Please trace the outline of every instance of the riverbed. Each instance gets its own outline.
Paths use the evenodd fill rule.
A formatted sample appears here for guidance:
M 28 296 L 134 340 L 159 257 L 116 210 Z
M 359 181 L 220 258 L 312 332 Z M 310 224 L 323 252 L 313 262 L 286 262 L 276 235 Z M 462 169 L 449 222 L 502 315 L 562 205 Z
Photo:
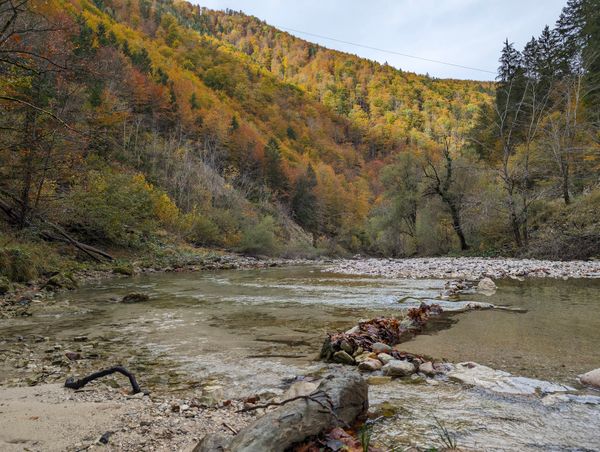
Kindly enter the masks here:
M 141 383 L 159 391 L 191 391 L 208 383 L 222 385 L 224 398 L 237 398 L 259 393 L 281 393 L 297 375 L 316 374 L 325 366 L 315 359 L 326 332 L 349 329 L 361 318 L 397 314 L 409 304 L 439 298 L 445 279 L 413 279 L 379 276 L 351 275 L 327 271 L 320 265 L 253 270 L 155 274 L 97 282 L 57 297 L 52 306 L 34 309 L 32 317 L 5 320 L 0 327 L 0 336 L 9 343 L 14 337 L 38 336 L 50 343 L 66 343 L 77 348 L 76 338 L 86 337 L 84 344 L 109 342 L 121 345 L 104 354 L 97 365 L 104 368 L 111 359 L 125 359 L 134 368 L 144 368 Z M 487 302 L 526 311 L 475 311 L 443 318 L 429 325 L 425 333 L 404 344 L 406 350 L 456 362 L 470 360 L 519 375 L 549 380 L 579 387 L 575 375 L 600 366 L 597 352 L 600 327 L 600 280 L 505 280 L 498 281 L 498 291 L 490 297 L 475 293 L 464 294 L 462 300 Z M 385 403 L 394 415 L 376 425 L 376 437 L 387 444 L 428 446 L 437 444 L 438 418 L 455 434 L 460 446 L 489 449 L 535 449 L 543 436 L 542 450 L 594 450 L 600 443 L 600 406 L 539 398 L 500 395 L 447 382 L 419 385 L 396 382 L 370 388 L 374 416 Z M 146 292 L 151 300 L 138 304 L 124 304 L 117 302 L 129 292 Z M 15 369 L 6 363 L 0 365 L 5 381 L 16 383 L 26 369 Z M 161 365 L 147 365 L 154 360 Z

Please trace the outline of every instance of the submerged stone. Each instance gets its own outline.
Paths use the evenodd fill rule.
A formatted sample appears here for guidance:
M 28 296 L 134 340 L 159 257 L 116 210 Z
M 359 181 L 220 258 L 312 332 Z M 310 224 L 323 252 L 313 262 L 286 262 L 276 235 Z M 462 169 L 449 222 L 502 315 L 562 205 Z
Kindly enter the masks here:
M 570 391 L 575 389 L 567 386 L 546 381 L 522 377 L 514 376 L 510 373 L 493 369 L 473 362 L 457 363 L 454 369 L 448 373 L 448 377 L 456 381 L 466 384 L 481 387 L 495 392 L 508 394 L 525 395 L 545 394 Z
M 131 293 L 123 297 L 122 302 L 125 303 L 135 303 L 144 302 L 149 300 L 149 296 L 147 294 L 141 293 Z

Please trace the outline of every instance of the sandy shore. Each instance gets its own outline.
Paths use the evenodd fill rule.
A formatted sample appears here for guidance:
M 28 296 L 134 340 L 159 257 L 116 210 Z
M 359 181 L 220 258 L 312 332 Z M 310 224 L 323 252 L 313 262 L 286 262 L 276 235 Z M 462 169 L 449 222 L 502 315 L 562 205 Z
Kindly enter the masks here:
M 434 258 L 340 260 L 328 266 L 327 270 L 332 272 L 353 275 L 360 275 L 379 276 L 393 278 L 412 278 L 459 279 L 476 280 L 486 277 L 494 279 L 515 278 L 600 278 L 600 261 L 550 261 L 527 259 L 489 258 L 461 258 L 437 257 Z
M 0 451 L 65 451 L 88 450 L 101 447 L 105 450 L 126 451 L 190 451 L 205 434 L 217 432 L 227 435 L 232 434 L 226 424 L 238 430 L 249 422 L 253 416 L 238 414 L 234 412 L 241 406 L 239 401 L 220 408 L 204 408 L 196 406 L 194 400 L 183 400 L 150 396 L 130 396 L 120 391 L 92 384 L 79 392 L 64 388 L 59 384 L 46 384 L 33 387 L 0 388 Z M 107 441 L 105 445 L 100 440 L 103 435 Z

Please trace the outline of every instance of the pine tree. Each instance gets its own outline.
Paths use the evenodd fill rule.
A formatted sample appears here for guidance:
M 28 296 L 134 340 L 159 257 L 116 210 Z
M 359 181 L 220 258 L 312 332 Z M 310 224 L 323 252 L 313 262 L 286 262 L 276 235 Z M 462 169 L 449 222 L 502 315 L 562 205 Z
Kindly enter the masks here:
M 317 203 L 317 199 L 314 190 L 317 185 L 316 175 L 312 167 L 309 163 L 306 173 L 300 176 L 297 180 L 294 189 L 294 193 L 292 199 L 292 209 L 294 218 L 304 229 L 313 234 L 316 234 L 318 226 Z
M 268 186 L 272 188 L 275 192 L 282 193 L 288 188 L 288 180 L 283 170 L 281 153 L 279 145 L 275 139 L 271 138 L 265 148 L 265 179 Z

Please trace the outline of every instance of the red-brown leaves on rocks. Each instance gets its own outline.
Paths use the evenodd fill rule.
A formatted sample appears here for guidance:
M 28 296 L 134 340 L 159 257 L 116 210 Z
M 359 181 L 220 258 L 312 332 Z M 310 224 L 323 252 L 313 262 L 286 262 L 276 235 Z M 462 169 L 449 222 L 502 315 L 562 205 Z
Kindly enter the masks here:
M 413 308 L 409 309 L 407 316 L 416 326 L 421 327 L 426 323 L 430 316 L 435 315 L 439 315 L 442 313 L 442 309 L 438 304 L 431 305 L 427 305 L 423 303 L 417 308 Z
M 380 343 L 392 346 L 401 342 L 411 335 L 420 330 L 432 315 L 439 315 L 443 310 L 437 305 L 430 305 L 422 304 L 417 308 L 413 308 L 408 311 L 407 318 L 410 322 L 395 318 L 377 318 L 361 322 L 353 329 L 344 333 L 330 333 L 324 343 L 321 352 L 321 359 L 330 360 L 334 358 L 334 353 L 342 351 L 347 353 L 351 357 L 367 351 L 372 351 L 374 343 Z

